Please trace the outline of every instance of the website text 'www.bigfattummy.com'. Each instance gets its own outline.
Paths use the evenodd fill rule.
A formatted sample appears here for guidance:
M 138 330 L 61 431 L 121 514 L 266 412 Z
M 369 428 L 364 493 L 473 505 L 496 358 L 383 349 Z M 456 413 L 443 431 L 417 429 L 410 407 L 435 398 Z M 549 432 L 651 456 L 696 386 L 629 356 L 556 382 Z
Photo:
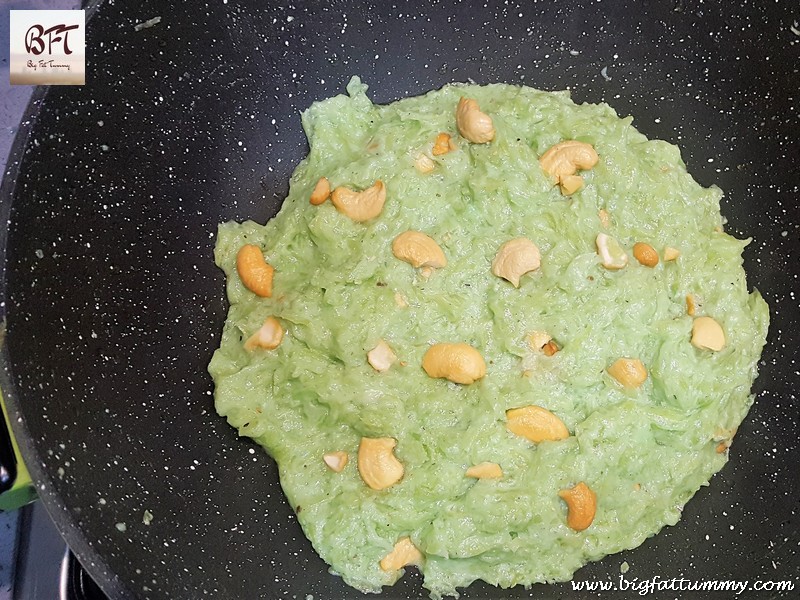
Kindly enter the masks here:
M 741 581 L 729 580 L 703 580 L 699 581 L 682 578 L 663 579 L 657 576 L 647 579 L 634 578 L 630 579 L 620 576 L 618 581 L 571 581 L 573 591 L 603 592 L 608 591 L 628 591 L 643 596 L 660 591 L 675 592 L 690 591 L 713 592 L 717 591 L 733 593 L 737 595 L 747 591 L 760 592 L 772 592 L 793 591 L 796 584 L 792 581 L 745 580 Z

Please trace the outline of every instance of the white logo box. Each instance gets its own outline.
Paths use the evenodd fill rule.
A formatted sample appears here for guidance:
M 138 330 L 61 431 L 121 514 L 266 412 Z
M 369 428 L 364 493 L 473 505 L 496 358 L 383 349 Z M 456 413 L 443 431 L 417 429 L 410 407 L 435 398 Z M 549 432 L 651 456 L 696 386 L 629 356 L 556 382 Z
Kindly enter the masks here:
M 85 85 L 85 10 L 10 10 L 10 49 L 9 60 L 11 85 Z

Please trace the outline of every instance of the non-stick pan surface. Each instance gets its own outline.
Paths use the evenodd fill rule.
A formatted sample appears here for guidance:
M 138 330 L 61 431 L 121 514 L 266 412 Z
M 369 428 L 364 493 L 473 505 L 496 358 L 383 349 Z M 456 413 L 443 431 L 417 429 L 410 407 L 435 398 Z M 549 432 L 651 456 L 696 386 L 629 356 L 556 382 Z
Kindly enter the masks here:
M 576 101 L 607 102 L 649 136 L 680 144 L 689 170 L 703 185 L 717 184 L 727 192 L 723 205 L 730 233 L 755 238 L 744 254 L 750 283 L 761 290 L 772 307 L 772 328 L 756 385 L 757 401 L 735 440 L 729 464 L 685 507 L 683 520 L 634 550 L 611 556 L 576 573 L 576 581 L 619 581 L 621 562 L 630 564 L 627 580 L 793 580 L 795 591 L 750 592 L 742 597 L 795 597 L 800 586 L 798 502 L 798 277 L 800 273 L 800 215 L 798 211 L 798 7 L 796 2 L 594 2 L 336 2 L 270 5 L 262 0 L 217 0 L 205 2 L 150 1 L 101 3 L 89 24 L 85 87 L 55 87 L 35 98 L 14 149 L 2 192 L 2 218 L 10 220 L 0 239 L 5 267 L 0 290 L 6 317 L 2 383 L 24 453 L 45 505 L 84 564 L 114 598 L 361 598 L 331 574 L 309 546 L 282 495 L 273 461 L 214 414 L 207 363 L 218 341 L 226 310 L 223 276 L 211 259 L 217 223 L 232 219 L 269 219 L 287 192 L 289 174 L 307 150 L 298 114 L 312 102 L 342 92 L 350 75 L 359 74 L 369 85 L 373 100 L 383 103 L 458 81 L 521 83 L 548 90 L 571 88 Z M 569 583 L 503 591 L 477 583 L 464 592 L 464 598 L 597 598 L 597 593 L 576 593 Z M 382 597 L 415 598 L 423 593 L 413 571 Z M 133 25 L 158 16 L 162 22 L 138 32 Z M 636 598 L 630 590 L 604 593 L 603 598 Z M 649 597 L 700 597 L 671 591 Z

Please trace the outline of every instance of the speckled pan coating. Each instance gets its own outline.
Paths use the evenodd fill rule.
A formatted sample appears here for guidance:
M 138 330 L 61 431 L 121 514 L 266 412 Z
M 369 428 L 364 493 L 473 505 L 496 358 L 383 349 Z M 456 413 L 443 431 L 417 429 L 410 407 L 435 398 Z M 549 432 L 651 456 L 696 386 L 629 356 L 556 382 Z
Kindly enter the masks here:
M 647 135 L 681 145 L 690 173 L 703 185 L 716 183 L 727 192 L 722 207 L 734 235 L 756 237 L 745 254 L 749 282 L 760 289 L 774 311 L 770 337 L 756 385 L 757 402 L 733 444 L 731 462 L 687 508 L 682 522 L 638 548 L 581 569 L 576 580 L 618 580 L 621 561 L 631 564 L 626 578 L 798 579 L 800 566 L 797 506 L 799 337 L 797 283 L 800 272 L 800 221 L 797 182 L 799 12 L 792 2 L 703 3 L 691 1 L 648 3 L 646 16 L 636 2 L 330 3 L 323 9 L 250 0 L 220 0 L 207 3 L 102 3 L 89 23 L 87 86 L 54 88 L 36 96 L 12 153 L 2 191 L 2 218 L 11 221 L 0 233 L 0 257 L 6 265 L 0 289 L 8 330 L 3 347 L 3 389 L 13 414 L 15 429 L 46 505 L 90 571 L 115 598 L 354 598 L 359 596 L 330 574 L 303 536 L 280 491 L 273 462 L 214 415 L 207 364 L 224 320 L 223 275 L 212 263 L 213 234 L 219 221 L 270 218 L 286 192 L 289 175 L 306 150 L 298 113 L 313 101 L 339 93 L 351 74 L 362 75 L 377 102 L 387 102 L 456 81 L 523 83 L 544 89 L 571 88 L 576 101 L 606 101 Z M 463 598 L 581 596 L 567 584 L 505 591 L 474 584 Z M 420 592 L 418 577 L 406 575 L 385 598 L 417 598 Z M 134 25 L 160 15 L 161 23 L 136 32 Z

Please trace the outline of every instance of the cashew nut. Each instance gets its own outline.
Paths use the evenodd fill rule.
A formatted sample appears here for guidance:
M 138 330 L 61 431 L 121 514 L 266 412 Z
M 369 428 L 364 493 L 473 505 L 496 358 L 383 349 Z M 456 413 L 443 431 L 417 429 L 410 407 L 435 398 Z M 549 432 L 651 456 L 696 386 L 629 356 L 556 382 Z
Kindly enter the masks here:
M 618 358 L 607 370 L 609 374 L 626 389 L 635 389 L 639 387 L 644 383 L 648 376 L 647 371 L 641 360 L 628 358 Z
M 503 474 L 501 467 L 497 463 L 491 462 L 483 462 L 476 465 L 469 467 L 464 474 L 468 477 L 479 479 L 494 479 L 501 478 Z
M 257 295 L 263 297 L 271 297 L 272 293 L 272 288 L 274 268 L 266 262 L 261 250 L 258 246 L 251 244 L 246 244 L 238 251 L 236 264 L 238 273 L 241 280 L 245 287 Z
M 693 296 L 691 294 L 687 294 L 685 298 L 686 302 L 686 308 L 688 316 L 695 316 L 696 307 Z
M 559 181 L 563 176 L 574 175 L 579 169 L 584 170 L 590 169 L 596 165 L 599 158 L 593 147 L 589 144 L 575 140 L 566 140 L 552 146 L 539 159 L 542 169 L 552 177 Z
M 325 202 L 329 197 L 331 192 L 330 183 L 326 177 L 321 177 L 318 181 L 310 197 L 310 203 L 313 205 L 319 205 Z
M 394 297 L 395 304 L 400 308 L 407 308 L 409 305 L 407 300 L 400 292 L 395 292 Z
M 668 246 L 664 248 L 664 261 L 673 261 L 677 259 L 681 254 L 679 250 L 675 248 Z
M 456 149 L 455 143 L 452 140 L 450 135 L 446 133 L 439 133 L 432 148 L 432 154 L 435 156 L 443 155 L 451 151 Z
M 720 324 L 711 317 L 704 316 L 695 318 L 693 322 L 692 331 L 691 344 L 700 349 L 706 349 L 714 351 L 720 351 L 726 346 L 726 340 L 724 332 Z
M 726 452 L 730 447 L 732 445 L 733 439 L 737 432 L 737 427 L 732 429 L 723 429 L 719 430 L 712 439 L 717 442 L 719 442 L 716 448 L 716 453 L 720 454 Z
M 516 435 L 524 437 L 532 442 L 537 443 L 544 441 L 555 441 L 568 438 L 570 434 L 566 426 L 561 419 L 547 409 L 533 405 L 506 410 L 507 421 L 506 425 L 507 429 Z
M 685 298 L 686 302 L 687 314 L 690 316 L 694 316 L 698 310 L 700 308 L 701 304 L 696 297 L 692 294 L 687 294 Z
M 604 233 L 599 233 L 596 238 L 596 243 L 597 251 L 601 258 L 601 263 L 606 269 L 613 270 L 618 270 L 624 268 L 628 263 L 628 256 L 616 240 Z
M 335 451 L 323 455 L 323 460 L 328 468 L 333 471 L 339 473 L 344 469 L 349 459 L 348 453 L 343 451 Z
M 355 192 L 344 186 L 336 187 L 331 196 L 332 202 L 338 211 L 357 222 L 363 222 L 379 216 L 386 200 L 386 189 L 382 181 L 378 180 L 374 185 L 360 192 Z
M 609 213 L 604 209 L 600 209 L 598 212 L 598 217 L 603 228 L 608 229 L 611 224 L 611 217 Z
M 547 332 L 541 331 L 533 331 L 528 334 L 527 338 L 530 349 L 535 352 L 543 350 L 544 346 L 548 344 L 553 338 Z
M 567 175 L 560 178 L 559 185 L 562 195 L 569 196 L 583 188 L 584 184 L 583 178 L 579 175 Z
M 431 378 L 444 378 L 456 383 L 468 385 L 486 376 L 486 365 L 480 353 L 474 348 L 464 343 L 438 343 L 431 346 L 426 352 L 423 358 L 422 367 Z
M 493 124 L 492 118 L 488 115 L 480 111 L 476 100 L 462 97 L 459 102 L 456 112 L 456 121 L 459 132 L 466 139 L 471 142 L 480 144 L 489 142 L 493 140 L 495 136 L 495 130 Z
M 581 531 L 589 527 L 592 523 L 596 513 L 597 503 L 597 496 L 584 482 L 580 482 L 572 488 L 560 490 L 559 495 L 566 503 L 568 508 L 567 519 L 567 525 L 574 530 Z
M 642 242 L 636 242 L 633 247 L 633 255 L 640 264 L 652 268 L 658 264 L 659 258 L 657 251 L 649 244 Z
M 593 168 L 597 163 L 599 158 L 593 147 L 589 144 L 575 140 L 567 140 L 554 145 L 543 154 L 539 160 L 542 169 L 556 181 L 561 188 L 562 194 L 569 195 L 582 187 L 583 181 L 580 176 L 575 175 L 578 170 L 587 170 Z
M 541 352 L 547 356 L 552 356 L 559 351 L 559 347 L 548 333 L 540 331 L 534 331 L 528 334 L 528 343 L 530 348 L 535 352 Z
M 413 565 L 417 566 L 422 562 L 423 556 L 421 552 L 413 544 L 409 537 L 403 537 L 395 545 L 392 551 L 385 556 L 380 562 L 380 567 L 383 571 L 388 572 L 394 571 L 406 566 Z
M 525 274 L 539 268 L 541 261 L 540 251 L 534 243 L 526 238 L 516 238 L 503 244 L 498 251 L 492 263 L 492 273 L 497 276 L 506 279 L 518 288 L 520 277 Z
M 404 474 L 403 464 L 392 454 L 397 442 L 394 438 L 370 438 L 362 437 L 358 451 L 358 469 L 362 479 L 369 487 L 375 490 L 383 490 L 400 481 Z
M 397 361 L 397 357 L 389 345 L 384 340 L 380 340 L 374 348 L 367 353 L 367 359 L 370 365 L 378 372 L 384 372 L 389 370 L 393 363 Z
M 406 262 L 417 268 L 422 267 L 441 268 L 447 265 L 447 260 L 441 248 L 431 237 L 421 232 L 409 230 L 396 237 L 392 244 L 392 251 L 397 258 Z
M 560 349 L 558 345 L 552 339 L 542 347 L 542 351 L 544 355 L 550 357 L 557 353 Z
M 273 315 L 266 319 L 261 327 L 245 341 L 244 348 L 249 351 L 258 347 L 269 350 L 277 348 L 281 343 L 284 335 L 284 331 L 279 321 Z
M 420 153 L 417 157 L 414 164 L 415 168 L 421 173 L 426 174 L 432 172 L 435 168 L 436 165 L 434 161 L 424 153 Z

